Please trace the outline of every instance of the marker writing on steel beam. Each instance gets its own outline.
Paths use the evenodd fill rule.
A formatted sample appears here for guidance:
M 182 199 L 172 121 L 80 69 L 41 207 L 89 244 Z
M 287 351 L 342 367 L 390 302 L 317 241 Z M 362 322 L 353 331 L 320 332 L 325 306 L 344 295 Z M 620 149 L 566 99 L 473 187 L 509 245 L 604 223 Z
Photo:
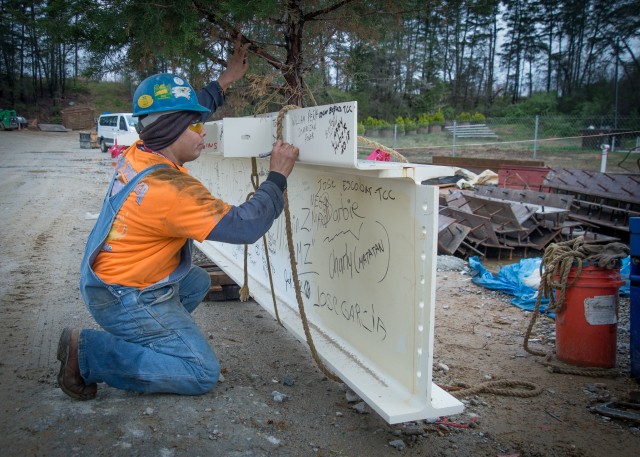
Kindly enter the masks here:
M 262 153 L 258 155 L 258 158 L 266 158 L 270 156 L 271 156 L 272 152 L 270 151 L 271 152 Z

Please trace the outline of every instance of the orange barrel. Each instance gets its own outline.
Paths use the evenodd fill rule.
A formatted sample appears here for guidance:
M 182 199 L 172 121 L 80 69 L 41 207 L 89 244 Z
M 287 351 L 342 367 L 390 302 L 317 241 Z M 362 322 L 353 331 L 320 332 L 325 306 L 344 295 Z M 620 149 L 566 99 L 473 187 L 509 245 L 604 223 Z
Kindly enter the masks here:
M 559 360 L 575 365 L 592 367 L 613 368 L 616 362 L 619 288 L 626 283 L 621 278 L 619 269 L 608 269 L 583 263 L 583 267 L 574 284 L 566 289 L 565 302 L 560 311 L 556 315 L 556 355 Z M 576 277 L 577 267 L 572 265 L 566 284 L 571 284 Z M 560 294 L 556 289 L 556 298 Z

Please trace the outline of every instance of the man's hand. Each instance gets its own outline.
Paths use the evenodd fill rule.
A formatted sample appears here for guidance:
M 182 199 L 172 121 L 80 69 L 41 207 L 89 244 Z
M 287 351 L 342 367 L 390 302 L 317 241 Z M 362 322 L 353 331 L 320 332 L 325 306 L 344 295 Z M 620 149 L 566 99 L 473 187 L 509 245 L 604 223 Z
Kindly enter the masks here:
M 249 67 L 247 59 L 247 53 L 251 43 L 247 43 L 241 46 L 241 34 L 238 34 L 234 43 L 234 52 L 230 58 L 229 58 L 226 70 L 221 74 L 217 81 L 224 92 L 231 84 L 241 79 L 247 71 Z
M 278 140 L 273 147 L 270 159 L 270 171 L 274 171 L 288 177 L 292 170 L 299 154 L 299 149 L 291 144 L 282 142 L 282 140 Z

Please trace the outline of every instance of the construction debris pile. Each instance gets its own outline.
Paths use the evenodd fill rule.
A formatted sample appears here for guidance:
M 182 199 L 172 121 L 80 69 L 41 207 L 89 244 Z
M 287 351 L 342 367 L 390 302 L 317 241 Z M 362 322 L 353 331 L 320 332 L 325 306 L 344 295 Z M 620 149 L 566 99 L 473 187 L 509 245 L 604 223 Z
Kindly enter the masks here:
M 506 252 L 511 259 L 515 249 L 521 249 L 524 257 L 528 256 L 530 249 L 543 252 L 548 244 L 581 236 L 593 242 L 629 241 L 629 218 L 640 216 L 640 174 L 612 174 L 570 169 L 549 169 L 539 185 L 533 190 L 524 181 L 521 187 L 507 186 L 502 182 L 498 186 L 480 185 L 470 190 L 442 189 L 440 199 L 438 250 L 440 254 L 468 256 L 476 255 L 486 257 L 491 253 L 497 254 L 498 259 Z

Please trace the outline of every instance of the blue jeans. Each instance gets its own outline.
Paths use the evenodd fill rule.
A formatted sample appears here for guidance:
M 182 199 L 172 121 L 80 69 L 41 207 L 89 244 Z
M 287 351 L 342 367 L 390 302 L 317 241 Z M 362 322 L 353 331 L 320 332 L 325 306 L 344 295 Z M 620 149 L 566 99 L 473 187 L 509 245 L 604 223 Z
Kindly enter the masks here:
M 121 286 L 110 286 L 113 292 L 106 288 L 91 288 L 86 305 L 97 322 L 105 331 L 82 330 L 79 342 L 79 363 L 81 374 L 86 383 L 103 382 L 120 389 L 149 393 L 174 393 L 188 395 L 202 394 L 210 390 L 218 380 L 220 365 L 207 340 L 198 329 L 191 315 L 210 289 L 210 277 L 206 271 L 193 265 L 186 276 L 178 282 L 161 287 L 153 287 L 143 290 Z

